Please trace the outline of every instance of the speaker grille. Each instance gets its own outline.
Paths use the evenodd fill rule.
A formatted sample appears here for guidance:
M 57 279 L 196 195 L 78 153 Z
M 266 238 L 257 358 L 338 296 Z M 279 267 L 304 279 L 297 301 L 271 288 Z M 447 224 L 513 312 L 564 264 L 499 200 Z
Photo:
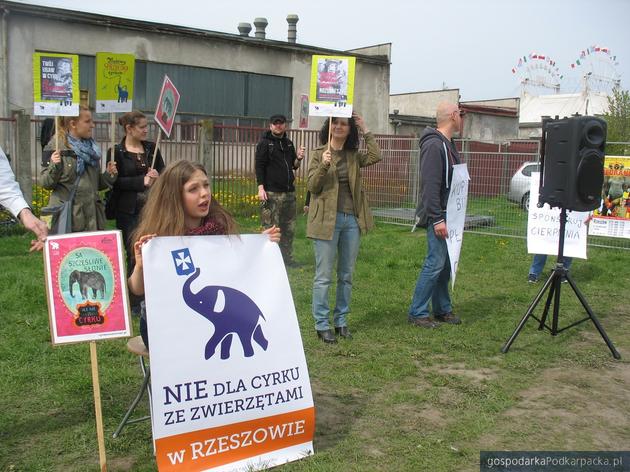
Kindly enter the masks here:
M 604 182 L 603 161 L 601 154 L 595 150 L 590 149 L 584 151 L 580 160 L 577 171 L 577 186 L 576 186 L 578 197 L 584 205 L 592 205 L 593 210 L 599 206 L 601 195 L 601 190 Z

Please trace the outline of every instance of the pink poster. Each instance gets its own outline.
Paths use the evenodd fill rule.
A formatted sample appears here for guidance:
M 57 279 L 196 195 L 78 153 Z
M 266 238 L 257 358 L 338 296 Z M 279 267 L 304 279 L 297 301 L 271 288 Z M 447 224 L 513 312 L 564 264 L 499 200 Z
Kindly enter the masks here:
M 56 344 L 91 341 L 131 336 L 127 291 L 120 231 L 102 231 L 104 232 L 74 233 L 48 237 L 44 251 L 46 281 L 52 343 Z

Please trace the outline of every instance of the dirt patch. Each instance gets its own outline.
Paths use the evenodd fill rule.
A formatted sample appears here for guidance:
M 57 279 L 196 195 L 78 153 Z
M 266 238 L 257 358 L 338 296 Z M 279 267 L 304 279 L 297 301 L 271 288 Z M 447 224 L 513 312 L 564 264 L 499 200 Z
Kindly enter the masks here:
M 430 369 L 442 375 L 451 375 L 463 377 L 477 384 L 496 378 L 498 374 L 495 370 L 488 368 L 471 369 L 466 367 L 464 363 L 458 363 L 454 364 L 450 364 L 445 366 L 435 366 Z
M 627 412 L 630 401 L 630 363 L 615 362 L 604 368 L 562 367 L 545 370 L 535 385 L 520 393 L 518 404 L 504 413 L 504 421 L 497 421 L 499 430 L 480 439 L 481 449 L 533 450 L 544 448 L 553 448 L 563 450 L 579 450 L 586 445 L 595 450 L 609 450 L 624 449 L 630 440 L 630 417 Z M 533 433 L 520 435 L 519 431 Z M 536 435 L 536 431 L 542 432 L 542 436 Z

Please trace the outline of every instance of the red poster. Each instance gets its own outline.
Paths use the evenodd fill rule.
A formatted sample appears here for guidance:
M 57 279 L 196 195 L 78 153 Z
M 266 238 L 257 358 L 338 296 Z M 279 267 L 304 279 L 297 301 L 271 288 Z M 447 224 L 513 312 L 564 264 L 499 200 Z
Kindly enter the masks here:
M 180 94 L 170 79 L 165 74 L 163 84 L 158 101 L 155 114 L 154 116 L 155 120 L 169 138 L 170 137 L 176 114 L 180 98 Z
M 105 231 L 99 232 L 73 233 L 48 237 L 44 250 L 46 283 L 52 343 L 58 344 L 126 337 L 131 335 L 129 316 L 127 290 L 120 231 Z

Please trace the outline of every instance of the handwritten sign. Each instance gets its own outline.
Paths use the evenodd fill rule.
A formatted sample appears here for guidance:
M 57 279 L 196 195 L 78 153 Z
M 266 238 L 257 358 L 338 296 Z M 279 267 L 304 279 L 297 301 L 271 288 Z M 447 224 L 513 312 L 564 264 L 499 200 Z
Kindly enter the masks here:
M 537 208 L 540 172 L 532 172 L 531 178 L 530 197 L 527 232 L 527 245 L 529 254 L 538 254 L 557 255 L 558 251 L 560 228 L 560 208 L 550 208 L 547 203 L 541 208 Z M 589 217 L 589 212 L 567 211 L 567 218 L 565 230 L 564 256 L 586 259 L 587 235 L 585 220 Z
M 96 52 L 96 111 L 99 113 L 106 113 L 127 112 L 132 111 L 133 107 L 135 57 L 131 54 L 119 54 L 107 52 Z
M 462 244 L 468 196 L 468 184 L 470 179 L 466 163 L 453 165 L 453 171 L 447 208 L 446 224 L 448 232 L 448 237 L 446 241 L 451 267 L 451 281 L 453 289 L 458 267 Z

